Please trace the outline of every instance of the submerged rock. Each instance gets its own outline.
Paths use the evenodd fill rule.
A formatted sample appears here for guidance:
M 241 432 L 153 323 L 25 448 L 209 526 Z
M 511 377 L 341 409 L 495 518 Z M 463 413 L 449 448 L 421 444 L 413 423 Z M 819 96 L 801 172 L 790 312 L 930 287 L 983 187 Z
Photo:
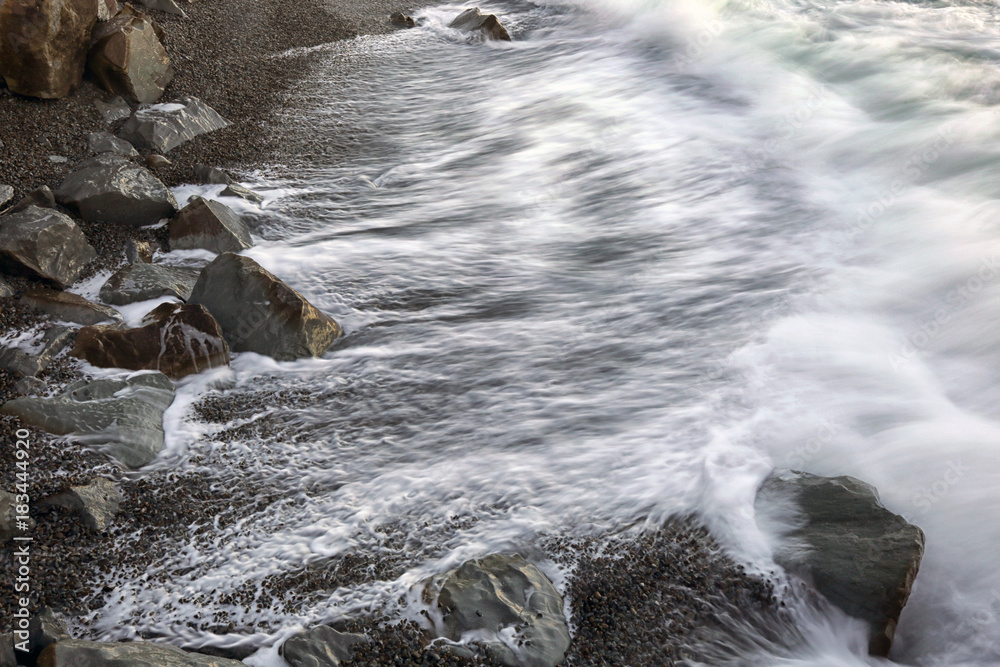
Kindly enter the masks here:
M 204 305 L 220 324 L 232 351 L 249 351 L 273 357 L 278 360 L 292 360 L 304 357 L 322 355 L 343 332 L 332 318 L 318 310 L 301 295 L 250 258 L 224 252 L 203 269 L 188 303 Z
M 55 319 L 86 325 L 105 323 L 109 322 L 117 324 L 122 323 L 122 316 L 113 308 L 92 302 L 76 294 L 63 291 L 48 289 L 35 289 L 25 292 L 20 301 L 26 306 L 36 311 L 49 315 Z
M 231 124 L 196 97 L 183 97 L 174 102 L 141 109 L 132 114 L 118 136 L 140 148 L 165 153 L 199 135 L 227 127 Z
M 220 667 L 245 667 L 243 662 L 185 651 L 172 646 L 143 642 L 105 643 L 74 639 L 59 642 L 45 649 L 38 659 L 38 667 Z
M 73 219 L 55 210 L 29 206 L 24 210 L 4 217 L 0 230 L 0 266 L 7 271 L 42 279 L 63 288 L 68 287 L 78 279 L 89 262 L 96 258 L 96 252 Z
M 34 426 L 54 435 L 66 435 L 77 441 L 104 452 L 131 468 L 138 468 L 152 461 L 163 448 L 162 415 L 174 398 L 174 384 L 163 374 L 153 372 L 132 375 L 125 379 L 82 380 L 69 385 L 63 393 L 51 398 L 18 398 L 7 402 L 0 409 L 0 413 L 17 417 L 27 424 Z
M 119 513 L 123 498 L 112 481 L 104 478 L 98 478 L 83 486 L 72 486 L 67 490 L 59 494 L 43 499 L 40 503 L 41 507 L 55 506 L 77 511 L 83 520 L 86 526 L 93 530 L 104 531 L 110 524 L 112 518 Z
M 145 168 L 135 164 L 122 156 L 110 153 L 104 153 L 78 163 L 55 192 L 56 199 L 62 204 L 77 211 L 83 219 L 92 222 L 111 222 L 136 227 L 155 224 L 164 218 L 172 217 L 178 207 L 173 195 L 163 183 Z
M 127 13 L 123 11 L 109 22 L 101 25 L 94 31 L 93 42 L 88 55 L 88 68 L 105 90 L 135 103 L 155 103 L 173 78 L 174 74 L 170 59 L 163 46 L 155 25 L 146 17 L 137 12 Z
M 171 221 L 169 227 L 170 249 L 205 249 L 216 253 L 231 252 L 238 252 L 253 246 L 249 230 L 240 217 L 230 208 L 219 202 L 195 196 Z
M 868 622 L 870 626 L 869 647 L 871 655 L 886 656 L 891 646 L 899 616 L 908 598 L 923 555 L 925 538 L 921 530 L 881 505 L 876 489 L 863 481 L 847 476 L 829 478 L 793 471 L 776 471 L 760 488 L 757 499 L 758 506 L 790 501 L 800 511 L 799 522 L 787 536 L 786 544 L 774 557 L 781 566 L 802 576 L 832 603 L 851 616 Z
M 337 667 L 353 658 L 352 645 L 368 641 L 364 635 L 339 632 L 328 626 L 318 626 L 288 639 L 280 648 L 280 654 L 291 667 Z
M 561 662 L 570 644 L 569 630 L 563 611 L 562 598 L 548 579 L 534 566 L 519 555 L 495 554 L 468 561 L 458 568 L 425 582 L 423 596 L 430 609 L 432 622 L 440 635 L 457 642 L 470 632 L 486 646 L 492 655 L 510 667 L 553 667 Z
M 464 11 L 449 24 L 449 28 L 471 32 L 480 32 L 485 39 L 511 41 L 509 33 L 494 14 L 484 15 L 478 7 Z
M 107 303 L 119 306 L 166 296 L 171 296 L 187 301 L 200 274 L 199 270 L 183 267 L 175 267 L 156 264 L 135 263 L 120 270 L 111 276 L 100 288 L 100 298 Z

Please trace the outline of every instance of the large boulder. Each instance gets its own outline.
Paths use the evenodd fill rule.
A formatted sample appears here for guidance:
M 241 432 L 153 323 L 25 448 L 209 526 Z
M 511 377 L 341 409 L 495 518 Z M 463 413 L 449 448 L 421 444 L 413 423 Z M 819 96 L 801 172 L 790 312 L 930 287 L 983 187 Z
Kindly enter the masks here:
M 449 24 L 449 28 L 470 32 L 479 32 L 485 39 L 494 40 L 512 41 L 509 33 L 494 14 L 484 15 L 478 7 L 464 11 Z
M 82 81 L 91 32 L 98 19 L 98 0 L 4 0 L 0 5 L 0 72 L 10 90 L 23 95 L 42 98 L 63 98 Z
M 328 626 L 318 626 L 290 638 L 280 647 L 280 654 L 291 667 L 337 667 L 353 658 L 352 645 L 368 641 L 364 635 L 339 632 Z
M 244 662 L 185 651 L 169 645 L 140 642 L 106 643 L 75 639 L 61 641 L 46 648 L 38 658 L 38 667 L 245 667 Z
M 140 327 L 129 329 L 121 329 L 111 326 L 86 326 L 77 333 L 75 345 L 70 354 L 98 367 L 138 370 L 158 370 L 174 380 L 215 367 L 229 365 L 229 351 L 218 324 L 203 306 L 171 303 L 163 303 L 145 316 Z
M 123 497 L 112 481 L 105 478 L 96 478 L 88 484 L 81 486 L 71 486 L 63 492 L 44 499 L 39 503 L 39 507 L 59 507 L 77 512 L 87 527 L 97 531 L 104 531 L 110 524 L 113 517 L 119 513 Z
M 793 471 L 776 471 L 760 488 L 757 498 L 758 508 L 767 512 L 767 506 L 790 505 L 798 512 L 798 520 L 775 555 L 776 562 L 810 582 L 830 602 L 851 616 L 868 622 L 870 626 L 869 647 L 871 655 L 886 656 L 891 646 L 899 616 L 908 598 L 923 555 L 925 540 L 922 530 L 884 507 L 875 488 L 856 478 L 845 476 L 829 478 Z
M 562 598 L 548 579 L 533 565 L 519 555 L 495 554 L 466 562 L 458 568 L 433 578 L 424 584 L 423 599 L 429 606 L 431 619 L 439 635 L 455 641 L 471 637 L 476 639 L 504 664 L 510 667 L 553 667 L 561 662 L 570 643 L 568 626 L 564 615 Z
M 185 267 L 175 267 L 156 264 L 135 263 L 120 270 L 111 276 L 100 288 L 100 298 L 107 303 L 120 306 L 126 304 L 168 296 L 172 296 L 184 300 L 188 299 L 200 274 L 199 270 Z
M 330 317 L 317 309 L 301 295 L 250 258 L 229 253 L 220 255 L 203 269 L 188 302 L 204 305 L 220 324 L 232 351 L 251 351 L 281 360 L 291 360 L 311 356 L 321 356 L 342 333 L 340 326 Z
M 231 252 L 238 252 L 253 246 L 249 230 L 241 218 L 231 209 L 222 203 L 195 196 L 188 205 L 181 209 L 171 221 L 169 227 L 170 249 L 205 249 L 216 253 Z
M 95 251 L 73 219 L 54 210 L 30 206 L 23 211 L 4 217 L 0 226 L 0 267 L 7 271 L 45 280 L 63 288 L 75 282 L 83 272 L 87 264 L 97 256 Z
M 110 153 L 104 153 L 78 163 L 55 192 L 56 199 L 62 204 L 77 211 L 83 219 L 93 222 L 110 222 L 137 227 L 155 224 L 164 218 L 172 217 L 177 209 L 177 202 L 167 187 L 149 171 L 122 156 Z
M 73 293 L 57 290 L 40 288 L 27 291 L 21 296 L 21 301 L 24 305 L 33 310 L 49 315 L 55 319 L 85 325 L 108 323 L 121 324 L 123 319 L 120 313 L 113 308 L 95 303 Z
M 68 386 L 63 393 L 51 398 L 22 397 L 6 402 L 0 409 L 0 413 L 17 417 L 25 423 L 39 428 L 51 434 L 69 436 L 74 440 L 104 452 L 131 468 L 138 468 L 152 461 L 162 449 L 164 436 L 162 425 L 163 413 L 174 399 L 174 384 L 162 373 L 134 374 L 124 379 L 80 380 Z
M 157 101 L 174 76 L 173 68 L 154 24 L 145 16 L 123 12 L 107 23 L 101 25 L 94 31 L 93 42 L 87 60 L 89 69 L 103 88 L 132 102 L 150 104 Z
M 227 127 L 230 123 L 196 97 L 183 97 L 171 103 L 157 105 L 137 110 L 129 119 L 119 133 L 119 137 L 142 149 L 146 149 L 161 153 L 165 153 L 201 134 Z

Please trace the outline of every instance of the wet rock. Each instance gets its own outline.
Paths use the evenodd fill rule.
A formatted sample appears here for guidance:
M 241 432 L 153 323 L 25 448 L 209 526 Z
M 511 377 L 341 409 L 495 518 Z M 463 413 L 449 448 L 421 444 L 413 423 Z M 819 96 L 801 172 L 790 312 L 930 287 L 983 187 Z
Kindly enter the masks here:
M 113 19 L 104 24 L 100 24 L 93 34 L 93 42 L 87 58 L 87 64 L 90 71 L 104 89 L 134 103 L 150 104 L 156 102 L 175 75 L 170 59 L 163 46 L 155 25 L 145 17 L 124 11 Z
M 22 95 L 41 98 L 63 98 L 82 81 L 91 32 L 98 18 L 98 9 L 95 0 L 5 0 L 0 7 L 0 73 L 11 90 Z
M 17 516 L 27 516 L 26 512 L 22 514 L 18 510 L 18 504 L 16 495 L 5 491 L 0 491 L 0 546 L 2 546 L 17 536 L 27 535 L 36 525 L 34 520 L 29 517 L 26 521 L 26 527 L 22 529 L 18 527 Z
M 320 356 L 343 332 L 332 318 L 318 310 L 301 295 L 250 258 L 224 252 L 202 270 L 188 303 L 204 305 L 220 324 L 232 351 L 251 351 L 280 360 L 290 360 L 310 356 Z
M 925 541 L 923 531 L 882 506 L 875 488 L 860 480 L 847 476 L 828 478 L 792 471 L 777 471 L 759 488 L 757 506 L 791 502 L 800 512 L 799 523 L 786 537 L 786 543 L 775 555 L 776 561 L 790 571 L 800 574 L 831 602 L 849 615 L 870 623 L 869 648 L 872 655 L 886 656 L 891 646 L 899 616 L 908 598 L 922 558 Z
M 197 269 L 142 263 L 135 263 L 116 272 L 102 285 L 99 293 L 102 301 L 117 306 L 168 296 L 173 296 L 185 301 L 189 298 L 200 273 Z
M 233 179 L 224 171 L 217 168 L 199 164 L 194 166 L 194 174 L 201 184 L 221 184 L 230 185 L 234 183 Z
M 13 288 L 2 278 L 0 278 L 0 298 L 7 298 L 13 296 L 15 292 Z
M 85 325 L 104 323 L 122 324 L 122 315 L 113 308 L 92 302 L 76 294 L 62 291 L 41 288 L 29 290 L 21 297 L 21 301 L 25 306 L 48 315 L 55 319 Z
M 49 647 L 39 656 L 38 667 L 109 667 L 113 666 L 144 667 L 245 667 L 243 662 L 184 651 L 172 646 L 142 642 L 105 643 L 73 639 L 59 642 Z
M 395 12 L 390 15 L 390 23 L 395 26 L 400 27 L 413 27 L 417 24 L 412 17 L 401 12 Z
M 43 607 L 40 611 L 29 620 L 28 636 L 29 661 L 35 658 L 47 647 L 57 642 L 72 638 L 64 621 L 56 616 L 51 608 Z
M 291 667 L 336 667 L 350 660 L 353 656 L 352 645 L 367 641 L 365 635 L 339 632 L 328 626 L 318 626 L 288 639 L 281 647 L 280 654 Z
M 162 415 L 174 398 L 174 385 L 163 373 L 138 373 L 123 379 L 82 380 L 69 385 L 63 393 L 51 398 L 17 398 L 6 403 L 0 409 L 0 413 L 17 417 L 26 423 L 56 435 L 66 435 L 76 441 L 104 452 L 130 468 L 138 468 L 152 461 L 163 448 Z
M 254 204 L 261 204 L 264 200 L 263 196 L 239 184 L 232 183 L 220 192 L 219 196 L 228 197 L 237 197 Z
M 220 202 L 194 197 L 170 222 L 169 231 L 170 245 L 171 249 L 205 249 L 216 253 L 237 252 L 254 246 L 246 225 L 234 211 Z
M 125 141 L 118 138 L 107 132 L 93 132 L 88 135 L 88 148 L 91 153 L 98 154 L 108 152 L 113 153 L 127 157 L 138 157 L 139 154 L 132 145 Z
M 561 597 L 549 580 L 534 566 L 519 555 L 495 554 L 468 561 L 458 568 L 425 582 L 424 599 L 430 606 L 431 618 L 439 635 L 458 641 L 467 633 L 474 633 L 488 649 L 491 655 L 510 667 L 553 667 L 561 662 L 571 642 Z
M 54 194 L 48 186 L 41 186 L 30 192 L 12 207 L 3 214 L 9 215 L 23 211 L 32 206 L 36 206 L 40 208 L 55 208 L 56 204 Z
M 73 330 L 66 327 L 53 327 L 44 333 L 42 337 L 42 350 L 36 354 L 29 354 L 17 348 L 0 348 L 0 368 L 9 371 L 17 376 L 32 377 L 44 370 L 50 365 L 54 357 L 67 347 L 75 334 Z
M 5 216 L 0 227 L 0 267 L 9 272 L 45 280 L 63 288 L 73 284 L 82 273 L 89 262 L 96 258 L 96 253 L 81 230 L 71 218 L 52 209 L 29 206 L 25 210 Z
M 449 24 L 450 28 L 471 32 L 480 32 L 485 39 L 511 41 L 509 33 L 496 16 L 492 14 L 484 15 L 478 7 L 465 10 Z
M 10 201 L 11 201 L 14 195 L 14 190 L 11 186 L 5 185 L 0 185 L 0 210 Z
M 129 239 L 126 243 L 125 253 L 127 261 L 131 264 L 140 263 L 152 263 L 155 252 L 160 249 L 159 243 Z
M 104 478 L 96 478 L 86 485 L 82 486 L 72 486 L 66 491 L 44 499 L 38 504 L 42 507 L 55 506 L 75 511 L 79 514 L 86 526 L 92 530 L 103 532 L 110 525 L 112 520 L 119 512 L 123 497 L 112 481 Z
M 183 97 L 172 103 L 153 106 L 136 111 L 129 119 L 118 135 L 139 148 L 165 153 L 199 135 L 227 127 L 231 124 L 212 109 L 195 97 Z
M 149 168 L 155 170 L 160 170 L 172 166 L 173 162 L 164 156 L 156 154 L 150 154 L 145 161 L 145 165 Z
M 79 163 L 56 190 L 55 195 L 58 202 L 78 212 L 83 219 L 92 222 L 110 222 L 137 227 L 155 224 L 161 219 L 172 217 L 178 207 L 173 195 L 164 184 L 145 168 L 135 164 L 120 155 L 105 153 Z
M 0 667 L 17 667 L 16 658 L 13 646 L 14 641 L 14 637 L 12 633 L 4 633 L 0 635 Z M 3 520 L 0 516 L 0 545 L 4 544 L 2 529 L 2 524 Z M 0 500 L 0 507 L 2 507 L 2 500 Z M 0 492 L 1 499 L 3 492 Z
M 143 318 L 140 328 L 122 329 L 110 326 L 86 326 L 79 331 L 71 354 L 97 367 L 136 370 L 158 370 L 174 380 L 215 367 L 229 365 L 229 350 L 218 324 L 202 305 L 163 303 Z
M 180 16 L 186 18 L 186 13 L 172 0 L 139 0 L 142 5 L 148 9 L 160 11 L 170 14 Z
M 94 104 L 98 111 L 104 119 L 106 123 L 113 123 L 130 117 L 133 111 L 131 106 L 121 97 L 117 95 L 107 102 L 96 100 Z

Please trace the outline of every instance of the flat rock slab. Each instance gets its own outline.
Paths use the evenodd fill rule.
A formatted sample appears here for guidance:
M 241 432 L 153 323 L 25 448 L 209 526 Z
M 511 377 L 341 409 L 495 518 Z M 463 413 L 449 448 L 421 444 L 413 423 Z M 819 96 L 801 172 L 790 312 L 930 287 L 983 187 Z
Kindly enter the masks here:
M 757 504 L 792 503 L 800 512 L 798 525 L 786 536 L 786 545 L 774 555 L 777 563 L 809 580 L 823 596 L 850 616 L 867 621 L 871 625 L 869 648 L 872 655 L 886 656 L 891 646 L 899 616 L 908 598 L 923 555 L 925 540 L 922 530 L 886 509 L 881 503 L 875 488 L 856 478 L 845 476 L 829 478 L 788 470 L 776 472 L 763 483 L 758 493 Z
M 172 217 L 177 209 L 176 200 L 167 187 L 147 169 L 132 162 L 122 156 L 110 153 L 105 153 L 78 163 L 54 193 L 58 202 L 78 212 L 83 219 L 92 222 L 109 222 L 138 227 L 156 224 L 162 219 Z
M 96 252 L 72 218 L 52 209 L 29 206 L 24 210 L 4 217 L 0 223 L 0 267 L 9 272 L 41 279 L 62 287 L 67 287 L 77 280 L 89 262 L 96 258 Z
M 508 667 L 553 667 L 561 663 L 570 644 L 570 637 L 561 597 L 552 584 L 536 567 L 517 554 L 495 554 L 468 561 L 458 568 L 433 578 L 424 584 L 423 599 L 429 605 L 430 617 L 440 635 L 455 641 L 473 636 L 487 647 L 490 653 Z
M 113 517 L 119 513 L 123 497 L 112 481 L 104 478 L 98 478 L 83 486 L 72 486 L 67 490 L 61 493 L 42 500 L 39 505 L 43 507 L 51 506 L 60 507 L 78 512 L 85 524 L 92 530 L 103 531 L 109 526 Z
M 280 649 L 280 654 L 291 667 L 336 667 L 351 660 L 353 656 L 352 645 L 368 641 L 364 635 L 339 632 L 328 626 L 319 626 L 289 638 Z
M 111 307 L 92 302 L 79 295 L 63 291 L 41 288 L 27 291 L 21 296 L 21 301 L 24 305 L 33 310 L 49 315 L 55 319 L 85 325 L 108 323 L 122 324 L 123 319 L 120 313 Z
M 139 328 L 123 329 L 111 326 L 88 326 L 79 330 L 71 354 L 98 367 L 137 370 L 158 370 L 174 380 L 209 369 L 230 364 L 229 350 L 218 324 L 203 305 L 165 303 L 157 307 L 144 318 Z
M 322 355 L 342 333 L 340 326 L 329 316 L 321 312 L 300 294 L 250 258 L 225 252 L 203 268 L 188 303 L 204 305 L 220 324 L 232 351 L 251 351 L 283 361 Z
M 38 667 L 245 667 L 244 662 L 184 651 L 172 646 L 147 642 L 105 643 L 74 639 L 57 642 L 43 651 L 38 660 Z
M 479 32 L 485 39 L 511 41 L 509 33 L 494 14 L 483 14 L 480 9 L 476 7 L 464 11 L 449 24 L 449 28 L 471 32 Z
M 230 123 L 196 97 L 183 97 L 172 103 L 156 105 L 138 110 L 131 116 L 119 133 L 119 137 L 142 149 L 146 149 L 161 153 L 165 153 L 199 135 L 227 127 Z
M 216 253 L 237 252 L 254 246 L 249 230 L 241 218 L 232 209 L 219 202 L 195 196 L 171 221 L 169 227 L 170 249 L 204 249 Z
M 164 435 L 162 427 L 163 413 L 174 399 L 174 384 L 163 374 L 154 372 L 134 375 L 124 379 L 81 380 L 68 386 L 63 393 L 52 398 L 18 398 L 7 402 L 0 409 L 0 413 L 15 416 L 27 423 L 52 434 L 69 436 L 74 440 L 104 452 L 131 468 L 138 468 L 152 461 L 162 449 Z
M 200 274 L 200 270 L 183 267 L 175 267 L 156 264 L 136 263 L 122 269 L 111 276 L 100 289 L 100 297 L 104 302 L 119 306 L 166 296 L 173 296 L 185 301 L 189 299 Z

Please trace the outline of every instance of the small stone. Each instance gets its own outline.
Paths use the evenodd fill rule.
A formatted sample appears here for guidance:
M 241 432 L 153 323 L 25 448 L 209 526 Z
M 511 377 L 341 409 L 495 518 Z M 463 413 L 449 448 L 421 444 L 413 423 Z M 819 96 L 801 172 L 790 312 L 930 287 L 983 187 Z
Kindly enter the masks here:
M 412 17 L 401 12 L 395 12 L 390 15 L 390 23 L 398 27 L 413 27 L 417 24 Z
M 55 155 L 50 155 L 47 159 L 52 163 L 56 163 L 58 164 L 70 162 L 67 157 Z
M 173 164 L 167 157 L 157 154 L 150 154 L 145 160 L 145 164 L 149 169 L 158 170 L 171 166 Z
M 152 263 L 156 251 L 161 249 L 158 243 L 147 241 L 140 241 L 133 239 L 129 239 L 126 243 L 125 251 L 127 260 L 130 264 L 141 263 Z
M 221 191 L 219 196 L 226 197 L 237 197 L 254 204 L 261 204 L 264 200 L 263 196 L 241 185 L 233 183 L 229 185 Z
M 230 185 L 234 183 L 233 179 L 224 171 L 217 168 L 199 164 L 194 167 L 194 172 L 197 179 L 203 184 L 221 184 Z
M 476 7 L 464 11 L 449 24 L 450 28 L 471 32 L 479 32 L 486 40 L 493 40 L 512 41 L 509 33 L 496 16 L 492 14 L 487 15 L 482 13 L 480 9 Z

